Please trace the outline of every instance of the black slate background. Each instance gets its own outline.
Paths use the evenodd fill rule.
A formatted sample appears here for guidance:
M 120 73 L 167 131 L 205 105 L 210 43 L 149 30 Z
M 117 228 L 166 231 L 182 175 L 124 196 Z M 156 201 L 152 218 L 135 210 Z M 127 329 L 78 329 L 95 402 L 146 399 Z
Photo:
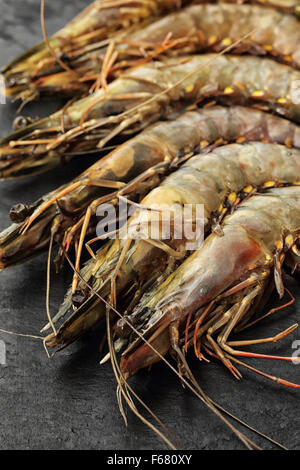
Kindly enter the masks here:
M 0 449 L 164 449 L 164 444 L 128 411 L 128 427 L 126 428 L 119 412 L 115 393 L 116 384 L 110 365 L 99 366 L 99 345 L 102 334 L 101 328 L 91 333 L 51 360 L 46 357 L 41 342 L 0 333 L 0 339 L 5 341 L 7 350 L 7 367 L 0 366 Z M 245 370 L 243 381 L 237 382 L 219 363 L 201 364 L 191 357 L 191 364 L 200 383 L 211 397 L 252 425 L 293 449 L 300 449 L 299 391 L 285 388 Z M 243 449 L 242 445 L 225 426 L 190 393 L 184 390 L 175 375 L 160 363 L 150 373 L 143 371 L 131 381 L 141 396 L 170 428 L 186 449 Z M 23 265 L 0 273 L 0 328 L 22 333 L 37 334 L 46 319 L 45 301 L 46 257 L 45 254 Z M 39 17 L 39 0 L 0 0 L 0 64 L 3 65 L 25 49 L 42 39 Z M 0 182 L 0 231 L 9 224 L 8 211 L 12 204 L 19 202 L 33 202 L 42 194 L 67 181 L 85 168 L 92 160 L 82 156 L 70 165 L 44 175 L 14 182 Z M 267 321 L 243 334 L 243 338 L 263 337 L 273 335 L 300 320 L 300 300 L 298 283 L 292 280 L 289 284 L 296 297 L 296 303 Z M 59 1 L 53 0 L 46 5 L 47 28 L 50 35 L 90 2 L 86 0 Z M 283 362 L 251 359 L 247 361 L 268 372 L 300 383 L 300 367 Z M 52 275 L 51 306 L 53 313 L 62 299 L 72 274 L 67 268 L 58 276 Z M 257 351 L 286 355 L 292 355 L 292 341 L 300 338 L 297 331 L 279 344 L 255 347 Z M 12 104 L 0 105 L 0 135 L 4 137 L 9 131 L 18 106 Z M 24 113 L 42 116 L 54 110 L 55 104 L 49 101 L 27 107 Z M 257 442 L 265 448 L 274 447 L 258 438 Z

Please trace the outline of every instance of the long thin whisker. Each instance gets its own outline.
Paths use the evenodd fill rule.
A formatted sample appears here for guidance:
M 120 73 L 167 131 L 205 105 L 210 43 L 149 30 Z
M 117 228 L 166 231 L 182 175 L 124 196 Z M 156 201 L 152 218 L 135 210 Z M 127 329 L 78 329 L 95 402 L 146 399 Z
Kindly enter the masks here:
M 121 318 L 123 318 L 128 325 L 151 350 L 170 368 L 191 391 L 223 421 L 238 437 L 244 444 L 248 449 L 257 448 L 256 444 L 251 442 L 251 445 L 249 445 L 249 439 L 242 433 L 235 428 L 218 410 L 212 403 L 213 402 L 208 401 L 199 394 L 185 378 L 181 376 L 177 370 L 169 363 L 167 359 L 156 350 L 143 336 L 139 331 L 135 329 L 133 325 L 124 317 L 107 301 L 96 291 L 88 283 L 81 275 L 78 271 L 77 274 L 81 281 L 87 286 L 89 290 L 101 300 L 104 304 Z M 68 262 L 74 271 L 75 273 L 76 271 L 75 267 L 67 253 L 62 245 L 60 245 L 63 252 Z
M 47 265 L 47 276 L 46 297 L 46 309 L 48 320 L 52 328 L 55 335 L 57 335 L 57 331 L 52 320 L 52 319 L 50 311 L 50 297 L 51 277 L 51 257 L 53 245 L 54 238 L 54 234 L 52 231 L 50 239 L 48 256 Z
M 63 69 L 70 73 L 71 73 L 77 77 L 79 77 L 79 74 L 66 65 L 57 55 L 55 51 L 50 43 L 47 33 L 45 22 L 45 0 L 41 0 L 41 22 L 45 43 L 46 43 L 48 48 L 54 59 L 56 61 L 60 64 Z
M 156 433 L 160 437 L 163 439 L 172 450 L 176 450 L 176 448 L 171 442 L 168 438 L 167 438 L 150 422 L 142 415 L 138 411 L 125 391 L 124 392 L 123 383 L 127 388 L 127 382 L 123 375 L 118 366 L 113 343 L 111 336 L 110 322 L 109 307 L 106 310 L 106 315 L 107 335 L 111 361 L 112 367 L 120 390 L 125 400 L 130 408 L 139 419 Z M 122 405 L 121 408 L 122 411 Z
M 36 339 L 44 341 L 45 338 L 41 336 L 32 335 L 30 334 L 26 334 L 18 333 L 3 329 L 0 329 L 0 332 L 11 335 L 21 337 Z

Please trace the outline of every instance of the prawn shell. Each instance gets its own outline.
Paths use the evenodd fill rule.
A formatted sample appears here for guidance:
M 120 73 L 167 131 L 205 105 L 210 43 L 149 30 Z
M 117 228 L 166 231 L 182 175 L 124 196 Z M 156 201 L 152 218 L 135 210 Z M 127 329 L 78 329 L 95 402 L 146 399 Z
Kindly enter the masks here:
M 272 254 L 276 248 L 276 242 L 282 239 L 284 234 L 288 233 L 299 234 L 300 228 L 300 190 L 299 186 L 270 189 L 266 194 L 253 196 L 239 207 L 236 212 L 226 217 L 222 225 L 223 233 L 222 237 L 212 234 L 207 238 L 201 248 L 193 253 L 155 292 L 149 293 L 136 309 L 149 312 L 149 318 L 141 331 L 146 338 L 155 337 L 159 352 L 166 350 L 166 336 L 162 333 L 175 321 L 183 322 L 187 314 L 195 311 L 212 300 L 249 273 L 252 267 L 268 259 L 272 259 Z M 134 374 L 138 369 L 150 364 L 144 345 L 140 346 L 142 340 L 138 338 L 130 344 L 128 348 L 123 354 L 121 365 L 123 372 L 128 376 Z M 156 330 L 162 332 L 153 336 Z M 155 362 L 160 357 L 156 355 Z M 170 348 L 169 338 L 167 342 Z

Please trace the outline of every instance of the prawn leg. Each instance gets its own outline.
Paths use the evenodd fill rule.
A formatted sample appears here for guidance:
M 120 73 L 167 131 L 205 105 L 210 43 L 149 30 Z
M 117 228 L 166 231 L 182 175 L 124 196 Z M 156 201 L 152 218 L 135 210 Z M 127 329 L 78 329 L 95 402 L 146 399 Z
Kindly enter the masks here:
M 293 331 L 299 325 L 293 325 L 284 331 L 273 337 L 261 339 L 262 340 L 255 340 L 228 342 L 228 338 L 229 336 L 240 321 L 244 314 L 248 309 L 249 305 L 260 292 L 262 289 L 262 285 L 259 284 L 247 296 L 243 298 L 240 304 L 238 309 L 227 324 L 217 338 L 217 342 L 222 349 L 231 354 L 239 356 L 250 357 L 261 357 L 273 359 L 290 360 L 293 358 L 280 357 L 247 352 L 234 350 L 231 346 L 237 346 L 274 342 L 279 341 Z
M 180 337 L 179 332 L 180 320 L 175 321 L 170 324 L 168 334 L 169 332 L 171 348 L 174 352 L 176 356 L 177 360 L 177 364 L 178 370 L 180 377 L 185 376 L 189 377 L 193 382 L 194 378 L 193 375 L 189 367 L 183 352 L 179 345 L 179 341 Z
M 117 300 L 116 287 L 116 282 L 119 272 L 127 254 L 129 250 L 133 240 L 129 237 L 126 241 L 115 269 L 111 277 L 111 301 L 113 306 L 116 307 Z
M 126 194 L 134 192 L 137 188 L 142 193 L 140 185 L 146 180 L 151 179 L 153 180 L 156 177 L 165 173 L 169 166 L 169 162 L 167 161 L 158 164 L 155 166 L 147 170 L 128 184 L 117 182 L 115 188 L 123 188 L 114 194 L 114 199 L 117 199 L 121 197 Z M 106 197 L 98 199 L 92 202 L 86 211 L 85 217 L 82 221 L 82 227 L 79 240 L 78 249 L 75 266 L 76 271 L 80 271 L 80 261 L 85 238 L 89 225 L 91 217 L 96 211 L 100 204 L 102 204 L 110 197 Z M 73 292 L 76 290 L 78 282 L 78 276 L 75 271 L 73 279 Z M 70 244 L 70 238 L 69 236 L 68 244 Z M 70 232 L 74 233 L 71 227 Z M 78 228 L 78 224 L 76 224 L 76 229 Z M 91 180 L 96 182 L 98 180 Z M 96 242 L 96 239 L 92 240 Z
M 276 342 L 284 338 L 298 327 L 298 324 L 294 324 L 283 331 L 272 337 L 267 338 L 250 340 L 232 341 L 226 341 L 227 346 L 244 346 L 258 344 L 263 344 L 272 342 Z

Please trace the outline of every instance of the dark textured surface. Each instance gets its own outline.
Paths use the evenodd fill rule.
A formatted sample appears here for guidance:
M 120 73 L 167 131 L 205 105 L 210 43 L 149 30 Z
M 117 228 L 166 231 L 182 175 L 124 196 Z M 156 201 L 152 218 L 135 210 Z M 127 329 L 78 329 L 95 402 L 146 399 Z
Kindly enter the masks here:
M 118 409 L 115 392 L 115 381 L 109 364 L 99 367 L 99 344 L 102 334 L 101 329 L 86 336 L 70 348 L 51 360 L 47 359 L 40 341 L 1 334 L 0 339 L 5 341 L 7 350 L 7 367 L 0 366 L 0 449 L 160 449 L 165 445 L 128 411 L 128 428 L 125 427 Z M 191 359 L 192 366 L 201 385 L 211 397 L 249 423 L 293 449 L 300 449 L 299 391 L 285 388 L 245 370 L 243 380 L 238 382 L 218 363 L 203 364 Z M 183 390 L 176 377 L 163 364 L 153 367 L 151 373 L 142 372 L 131 381 L 142 397 L 169 427 L 186 449 L 241 449 L 242 445 L 225 426 L 188 392 Z M 37 334 L 45 319 L 45 299 L 46 255 L 0 274 L 0 328 L 23 333 Z M 26 48 L 41 40 L 39 16 L 39 0 L 0 0 L 0 64 L 4 64 Z M 69 166 L 43 176 L 15 182 L 0 182 L 0 230 L 9 224 L 8 209 L 15 202 L 30 202 L 77 174 L 87 165 L 87 161 L 78 159 Z M 298 298 L 295 305 L 281 312 L 265 323 L 246 332 L 244 338 L 271 336 L 300 320 L 300 302 L 298 282 L 292 281 L 290 287 Z M 88 0 L 74 0 L 70 1 L 52 0 L 46 8 L 47 25 L 50 35 L 87 4 Z M 300 367 L 283 362 L 251 359 L 248 362 L 268 372 L 300 383 Z M 53 275 L 51 295 L 51 309 L 55 311 L 70 281 L 71 273 L 66 269 L 58 276 Z M 285 355 L 292 355 L 292 342 L 300 337 L 297 331 L 279 344 L 255 347 L 256 351 Z M 17 106 L 8 104 L 0 107 L 1 137 L 9 132 Z M 25 112 L 42 115 L 51 111 L 50 101 L 43 104 L 27 107 Z M 256 440 L 266 448 L 273 447 L 260 439 Z

